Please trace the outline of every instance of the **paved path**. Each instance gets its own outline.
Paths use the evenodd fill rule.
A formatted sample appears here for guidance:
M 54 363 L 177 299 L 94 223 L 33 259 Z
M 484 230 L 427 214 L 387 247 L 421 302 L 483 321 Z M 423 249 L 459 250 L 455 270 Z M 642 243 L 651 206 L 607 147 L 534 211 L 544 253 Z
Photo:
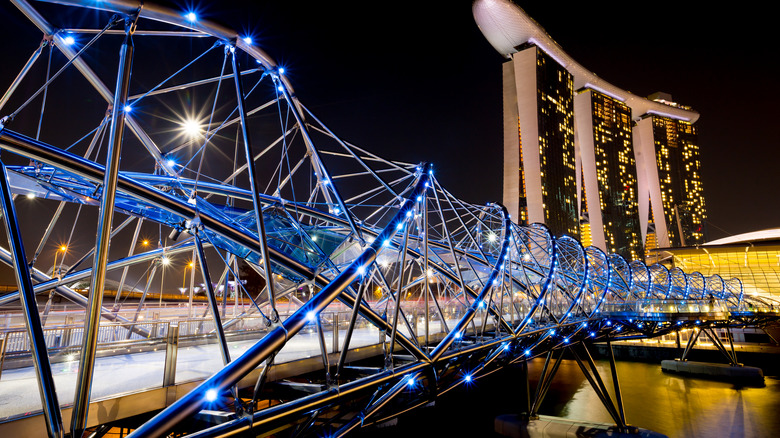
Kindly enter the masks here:
M 119 394 L 162 387 L 166 350 L 162 342 L 158 350 L 97 358 L 95 364 L 91 401 L 108 398 Z M 34 369 L 30 366 L 21 368 L 5 370 L 0 377 L 0 421 L 41 410 L 41 404 Z M 218 344 L 212 343 L 202 345 L 182 347 L 178 349 L 176 372 L 176 383 L 205 379 L 223 367 Z M 289 341 L 277 356 L 276 362 L 281 363 L 321 355 L 317 332 L 304 329 Z M 73 360 L 51 364 L 60 405 L 72 405 L 78 369 L 78 355 Z M 350 348 L 356 348 L 377 344 L 379 340 L 379 331 L 372 326 L 355 329 Z M 258 340 L 237 341 L 228 343 L 232 359 L 238 357 Z M 331 354 L 332 333 L 326 330 L 325 335 L 327 348 Z M 439 322 L 431 322 L 430 333 L 439 333 Z M 346 329 L 340 331 L 339 345 L 343 344 Z M 422 323 L 417 326 L 418 333 L 424 333 L 424 327 Z M 401 327 L 399 332 L 408 335 L 407 328 Z M 456 321 L 448 321 L 451 328 Z

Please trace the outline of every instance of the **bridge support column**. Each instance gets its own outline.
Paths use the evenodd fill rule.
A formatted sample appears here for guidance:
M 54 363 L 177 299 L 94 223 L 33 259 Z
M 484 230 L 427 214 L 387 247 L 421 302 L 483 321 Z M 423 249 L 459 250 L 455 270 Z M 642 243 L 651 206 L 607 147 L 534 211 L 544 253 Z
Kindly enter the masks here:
M 617 373 L 615 359 L 611 343 L 608 339 L 607 344 L 607 348 L 609 355 L 610 365 L 613 382 L 613 386 L 619 414 L 624 424 L 626 423 L 624 407 Z
M 693 333 L 691 337 L 689 337 L 688 342 L 684 351 L 680 359 L 680 361 L 685 361 L 687 360 L 687 356 L 690 352 L 691 351 L 693 346 L 698 338 L 700 334 L 700 330 L 698 328 L 694 328 Z
M 595 364 L 586 345 L 582 342 L 582 358 L 577 351 L 576 346 L 569 347 L 578 365 L 586 378 L 616 424 L 619 432 L 629 432 L 630 430 L 625 421 L 622 402 L 618 384 L 616 371 L 614 367 L 614 358 L 611 354 L 611 362 L 613 377 L 615 384 L 615 392 L 618 408 L 614 403 L 604 383 L 599 374 Z M 587 362 L 587 368 L 584 362 Z
M 522 362 L 521 372 L 522 374 L 522 378 L 524 382 L 524 406 L 525 410 L 521 412 L 520 417 L 527 420 L 530 415 L 531 409 L 530 385 L 528 369 L 528 363 L 527 359 Z
M 727 350 L 717 335 L 711 327 L 710 329 L 702 329 L 706 336 L 710 338 L 710 339 L 716 347 L 724 356 L 727 360 L 731 366 L 740 366 L 736 358 L 735 353 L 733 349 L 733 342 L 731 345 L 731 351 Z
M 563 350 L 561 350 L 551 369 L 549 367 L 554 352 L 550 350 L 547 355 L 537 387 L 535 394 L 534 399 L 528 414 L 528 419 L 538 419 L 538 410 L 550 387 L 554 376 L 555 375 L 562 360 L 563 354 Z M 550 370 L 548 374 L 548 369 Z

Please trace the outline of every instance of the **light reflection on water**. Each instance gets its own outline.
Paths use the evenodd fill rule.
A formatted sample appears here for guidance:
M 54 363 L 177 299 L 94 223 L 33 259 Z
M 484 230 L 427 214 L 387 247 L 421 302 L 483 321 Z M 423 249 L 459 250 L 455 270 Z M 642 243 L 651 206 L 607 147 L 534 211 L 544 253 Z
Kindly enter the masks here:
M 628 423 L 665 434 L 671 438 L 770 437 L 780 436 L 780 381 L 775 377 L 766 377 L 764 387 L 740 387 L 729 383 L 686 377 L 661 372 L 660 363 L 618 362 L 618 372 Z M 416 410 L 401 416 L 397 426 L 383 429 L 368 428 L 357 432 L 354 436 L 375 438 L 394 437 L 488 437 L 499 436 L 494 433 L 494 419 L 497 415 L 521 412 L 524 404 L 524 388 L 519 367 L 499 372 L 474 382 L 469 388 L 462 387 L 452 391 L 436 401 L 435 407 Z M 540 413 L 578 420 L 612 423 L 611 418 L 574 361 L 565 360 L 561 365 L 545 400 L 540 409 Z M 529 366 L 532 390 L 534 391 L 544 359 L 534 359 Z M 611 377 L 608 361 L 595 361 L 603 379 L 612 395 Z
M 662 372 L 659 364 L 635 362 L 617 362 L 617 368 L 628 423 L 674 437 L 765 437 L 780 436 L 780 381 L 773 377 L 765 378 L 765 387 L 745 387 L 723 382 L 686 377 Z M 540 413 L 554 415 L 572 419 L 580 419 L 608 423 L 613 421 L 574 361 L 563 361 L 547 397 L 553 398 L 541 408 Z M 597 367 L 609 391 L 613 391 L 608 361 L 596 361 Z M 530 368 L 532 379 L 537 378 L 543 364 L 542 360 L 534 360 Z

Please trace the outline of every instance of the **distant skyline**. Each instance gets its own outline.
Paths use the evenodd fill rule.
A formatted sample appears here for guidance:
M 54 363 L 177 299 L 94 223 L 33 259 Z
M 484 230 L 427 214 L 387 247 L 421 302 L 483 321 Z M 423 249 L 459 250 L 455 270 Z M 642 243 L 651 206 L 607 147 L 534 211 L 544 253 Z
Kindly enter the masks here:
M 502 146 L 501 65 L 504 59 L 487 43 L 473 20 L 470 1 L 440 2 L 419 6 L 407 4 L 297 1 L 250 3 L 238 2 L 204 3 L 199 14 L 251 34 L 278 63 L 285 66 L 299 99 L 341 137 L 392 160 L 433 162 L 440 180 L 454 194 L 473 203 L 500 202 Z M 575 7 L 545 2 L 517 1 L 576 61 L 613 84 L 641 96 L 662 90 L 702 114 L 698 121 L 709 238 L 780 226 L 780 209 L 770 195 L 780 184 L 778 141 L 772 131 L 778 111 L 780 66 L 770 49 L 777 40 L 767 12 L 732 9 L 708 9 L 680 2 L 658 1 L 648 4 L 602 2 Z M 0 6 L 4 24 L 0 31 L 4 41 L 37 43 L 37 31 L 9 2 Z M 5 89 L 29 55 L 30 44 L 4 44 L 5 63 L 0 74 L 0 88 Z

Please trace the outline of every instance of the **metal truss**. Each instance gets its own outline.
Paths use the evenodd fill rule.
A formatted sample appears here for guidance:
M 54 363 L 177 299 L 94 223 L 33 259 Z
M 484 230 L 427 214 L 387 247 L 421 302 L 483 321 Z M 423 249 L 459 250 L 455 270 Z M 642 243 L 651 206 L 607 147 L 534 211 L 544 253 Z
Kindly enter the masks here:
M 21 302 L 29 332 L 49 436 L 64 436 L 63 421 L 42 332 L 54 294 L 84 307 L 84 326 L 70 436 L 81 436 L 86 427 L 100 320 L 116 323 L 127 340 L 149 338 L 151 329 L 139 322 L 139 314 L 155 294 L 163 302 L 164 275 L 190 274 L 187 315 L 194 318 L 194 277 L 197 269 L 207 304 L 203 316 L 209 318 L 224 367 L 132 432 L 131 437 L 163 437 L 218 400 L 232 400 L 233 419 L 192 435 L 202 437 L 266 431 L 285 426 L 291 435 L 309 434 L 326 427 L 335 437 L 396 415 L 507 365 L 547 354 L 582 341 L 655 336 L 695 325 L 751 323 L 775 318 L 773 302 L 743 295 L 741 282 L 622 259 L 566 236 L 553 236 L 544 225 L 517 226 L 502 205 L 473 205 L 457 198 L 440 185 L 431 163 L 411 164 L 387 160 L 339 138 L 299 101 L 284 70 L 246 36 L 202 19 L 193 12 L 173 10 L 147 2 L 108 0 L 97 2 L 11 0 L 42 33 L 42 40 L 0 101 L 1 190 L 9 247 L 0 249 L 0 259 L 14 271 L 20 291 L 0 296 L 0 305 Z M 323 366 L 293 384 L 272 381 L 268 372 L 281 350 L 307 329 L 316 333 Z M 263 321 L 264 335 L 238 357 L 231 356 L 225 332 L 249 315 Z M 363 366 L 349 357 L 361 329 L 375 334 L 382 359 Z M 241 263 L 261 276 L 255 292 L 242 285 Z M 250 396 L 242 395 L 240 381 L 262 368 Z M 49 225 L 34 231 L 24 215 L 31 211 Z M 325 314 L 344 309 L 348 322 L 343 329 Z M 236 284 L 232 316 L 226 313 L 228 284 Z M 170 259 L 191 255 L 191 263 L 172 272 Z M 104 295 L 107 279 L 118 283 L 113 304 Z M 87 28 L 70 29 L 72 16 L 89 17 Z M 34 295 L 48 293 L 50 302 L 41 313 Z M 85 298 L 75 287 L 87 278 L 92 286 Z M 334 342 L 329 346 L 322 326 L 333 326 Z M 124 301 L 132 290 L 141 291 L 138 304 Z M 77 105 L 82 93 L 89 93 L 92 105 Z M 87 80 L 75 97 L 69 84 Z M 614 415 L 625 423 L 620 407 Z

